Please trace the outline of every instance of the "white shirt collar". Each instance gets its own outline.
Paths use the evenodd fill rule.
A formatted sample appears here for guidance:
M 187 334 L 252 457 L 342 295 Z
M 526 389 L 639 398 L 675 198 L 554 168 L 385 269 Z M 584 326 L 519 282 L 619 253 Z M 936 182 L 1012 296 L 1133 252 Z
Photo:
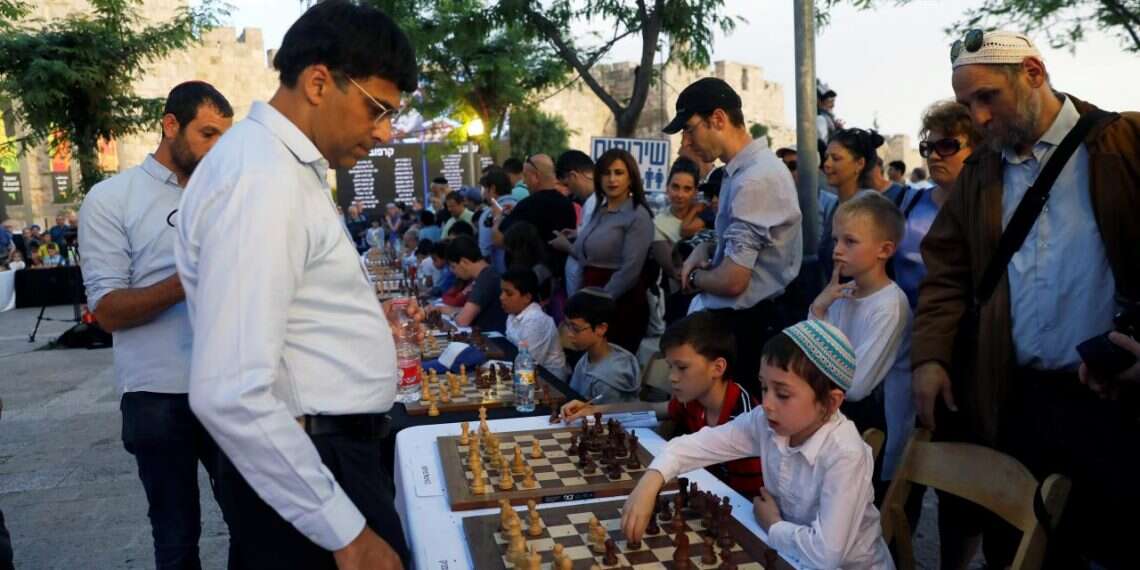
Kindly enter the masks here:
M 841 412 L 836 411 L 820 428 L 801 445 L 797 447 L 789 446 L 789 437 L 778 435 L 772 430 L 772 438 L 779 452 L 783 455 L 800 454 L 809 464 L 814 466 L 822 447 L 827 440 L 831 432 L 835 430 L 842 420 Z M 766 425 L 767 429 L 771 430 L 770 426 Z
M 153 154 L 148 154 L 141 165 L 143 171 L 161 183 L 173 186 L 180 189 L 182 187 L 178 184 L 177 175 L 158 161 Z
M 515 324 L 519 324 L 527 320 L 536 313 L 543 313 L 541 306 L 536 302 L 532 302 L 522 311 L 516 315 L 511 315 L 510 318 Z
M 255 101 L 247 117 L 261 124 L 282 141 L 299 162 L 309 165 L 323 180 L 328 168 L 328 163 L 310 139 L 291 121 L 275 108 L 265 102 Z

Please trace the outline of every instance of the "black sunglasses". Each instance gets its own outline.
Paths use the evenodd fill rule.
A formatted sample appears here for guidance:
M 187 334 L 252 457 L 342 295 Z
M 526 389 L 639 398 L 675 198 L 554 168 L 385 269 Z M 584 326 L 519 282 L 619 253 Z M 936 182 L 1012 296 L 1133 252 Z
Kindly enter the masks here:
M 961 151 L 962 145 L 958 139 L 954 138 L 945 138 L 934 141 L 924 140 L 919 143 L 919 154 L 924 158 L 929 158 L 933 153 L 937 153 L 940 157 L 945 158 L 952 156 Z
M 971 53 L 976 52 L 982 47 L 984 39 L 984 31 L 976 28 L 968 30 L 963 39 L 956 40 L 952 45 L 951 50 L 951 62 L 954 63 L 964 50 Z

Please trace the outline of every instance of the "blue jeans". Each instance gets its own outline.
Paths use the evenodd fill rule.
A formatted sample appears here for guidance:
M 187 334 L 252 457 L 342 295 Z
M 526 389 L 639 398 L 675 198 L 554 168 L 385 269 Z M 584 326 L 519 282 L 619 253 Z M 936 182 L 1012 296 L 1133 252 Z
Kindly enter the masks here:
M 123 419 L 122 436 L 125 449 L 135 457 L 148 502 L 148 516 L 151 523 L 157 569 L 200 569 L 198 542 L 201 531 L 201 516 L 199 503 L 198 466 L 199 460 L 205 467 L 213 484 L 219 451 L 215 443 L 191 411 L 186 394 L 167 394 L 144 392 L 130 392 L 123 395 L 120 407 Z

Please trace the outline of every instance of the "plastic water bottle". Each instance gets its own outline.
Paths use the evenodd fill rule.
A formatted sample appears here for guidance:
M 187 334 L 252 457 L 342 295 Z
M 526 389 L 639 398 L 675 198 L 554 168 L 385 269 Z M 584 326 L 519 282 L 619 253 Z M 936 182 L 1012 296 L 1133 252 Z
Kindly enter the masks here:
M 421 397 L 420 359 L 421 355 L 419 347 L 415 342 L 412 320 L 407 315 L 407 307 L 410 302 L 410 298 L 403 298 L 393 301 L 394 309 L 399 317 L 399 329 L 396 333 L 396 344 L 398 375 L 397 395 L 395 401 L 402 403 L 412 403 L 420 401 Z
M 514 363 L 515 405 L 517 412 L 534 412 L 536 405 L 535 399 L 536 379 L 536 365 L 528 350 L 528 345 L 525 340 L 519 343 L 519 350 Z

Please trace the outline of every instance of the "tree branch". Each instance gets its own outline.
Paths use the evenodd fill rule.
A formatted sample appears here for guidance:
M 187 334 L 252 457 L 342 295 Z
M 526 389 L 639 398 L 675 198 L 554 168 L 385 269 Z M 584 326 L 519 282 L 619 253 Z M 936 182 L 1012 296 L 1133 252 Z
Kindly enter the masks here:
M 587 85 L 617 117 L 625 108 L 611 94 L 607 92 L 590 72 L 590 68 L 583 63 L 576 50 L 563 39 L 557 26 L 551 21 L 528 6 L 525 13 L 542 35 L 553 45 L 563 59 L 571 65 Z
M 1134 51 L 1140 51 L 1140 35 L 1135 28 L 1140 26 L 1140 15 L 1130 13 L 1118 0 L 1101 0 L 1101 2 L 1110 11 L 1122 19 L 1121 24 L 1131 37 L 1134 43 Z

